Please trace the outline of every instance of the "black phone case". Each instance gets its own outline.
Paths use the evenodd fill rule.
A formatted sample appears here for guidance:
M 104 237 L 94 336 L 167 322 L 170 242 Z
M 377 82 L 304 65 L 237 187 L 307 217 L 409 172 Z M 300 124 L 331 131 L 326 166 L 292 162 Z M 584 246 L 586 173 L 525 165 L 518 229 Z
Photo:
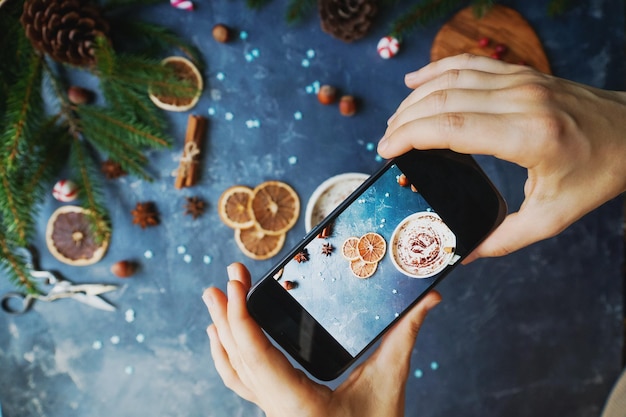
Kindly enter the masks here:
M 251 315 L 271 338 L 275 341 L 313 376 L 324 381 L 335 379 L 344 371 L 384 333 L 384 330 L 354 357 L 347 351 L 274 279 L 274 275 L 320 233 L 329 224 L 379 178 L 393 164 L 397 165 L 419 192 L 457 237 L 456 253 L 463 259 L 496 227 L 501 223 L 506 214 L 506 203 L 498 191 L 472 157 L 447 150 L 412 151 L 392 160 L 367 180 L 324 220 L 318 225 L 274 268 L 252 288 L 248 295 L 247 306 Z M 438 284 L 454 267 L 450 267 L 438 275 L 428 291 Z M 401 318 L 405 311 L 419 301 L 419 297 L 397 317 Z

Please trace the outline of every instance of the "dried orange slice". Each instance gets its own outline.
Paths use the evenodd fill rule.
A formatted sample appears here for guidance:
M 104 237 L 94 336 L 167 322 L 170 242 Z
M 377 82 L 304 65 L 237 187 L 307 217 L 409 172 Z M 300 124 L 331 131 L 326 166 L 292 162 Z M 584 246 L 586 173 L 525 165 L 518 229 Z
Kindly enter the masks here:
M 359 237 L 350 237 L 345 240 L 341 248 L 341 252 L 344 258 L 351 261 L 358 259 L 359 255 L 357 247 L 359 241 Z
M 179 93 L 167 92 L 167 87 L 158 90 L 155 85 L 151 86 L 149 93 L 150 98 L 156 106 L 164 110 L 180 112 L 186 111 L 194 107 L 200 98 L 203 88 L 203 79 L 197 67 L 189 60 L 185 58 L 177 56 L 173 56 L 167 58 L 162 61 L 162 65 L 173 68 L 177 78 L 187 83 L 191 88 L 188 93 Z
M 355 276 L 362 279 L 371 277 L 377 269 L 378 263 L 368 263 L 359 258 L 358 259 L 350 261 L 350 269 Z
M 264 232 L 269 235 L 279 235 L 285 233 L 294 226 L 299 216 L 300 202 L 297 193 L 288 185 L 279 181 L 268 181 L 258 185 L 253 191 L 253 195 L 249 207 L 252 214 L 255 220 L 255 225 Z
M 382 236 L 378 233 L 370 232 L 362 236 L 359 240 L 357 246 L 357 250 L 360 257 L 365 263 L 376 263 L 383 259 L 386 252 L 386 242 Z
M 240 185 L 236 185 L 229 188 L 223 192 L 218 201 L 218 213 L 222 221 L 228 226 L 235 229 L 249 228 L 254 225 L 254 220 L 248 208 L 251 198 L 253 194 L 252 190 L 248 187 Z
M 245 255 L 256 260 L 263 260 L 268 259 L 277 254 L 284 245 L 286 234 L 274 235 L 267 235 L 261 230 L 255 227 L 244 229 L 235 229 L 235 239 L 238 246 Z
M 51 254 L 58 260 L 69 265 L 80 266 L 84 266 L 93 264 L 101 260 L 107 250 L 109 243 L 108 239 L 98 243 L 93 233 L 88 211 L 80 206 L 62 206 L 54 212 L 48 222 L 46 230 L 46 240 L 47 246 Z

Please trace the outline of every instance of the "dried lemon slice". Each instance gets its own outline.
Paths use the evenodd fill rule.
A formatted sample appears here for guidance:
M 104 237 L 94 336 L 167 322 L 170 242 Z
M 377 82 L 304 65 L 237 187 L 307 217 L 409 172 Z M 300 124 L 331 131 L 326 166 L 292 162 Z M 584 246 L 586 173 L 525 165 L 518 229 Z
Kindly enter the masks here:
M 341 248 L 341 252 L 344 258 L 351 261 L 358 259 L 359 255 L 357 247 L 359 241 L 359 237 L 350 237 L 345 240 Z
M 263 260 L 268 259 L 277 254 L 282 248 L 284 244 L 286 235 L 285 234 L 275 235 L 267 235 L 261 230 L 255 227 L 244 229 L 235 229 L 235 239 L 238 246 L 245 255 L 256 260 Z
M 253 191 L 253 195 L 249 207 L 252 215 L 255 220 L 255 225 L 266 234 L 271 235 L 277 235 L 284 234 L 295 225 L 299 216 L 300 202 L 297 193 L 288 185 L 279 181 L 268 181 L 258 185 Z
M 194 107 L 200 98 L 203 88 L 203 79 L 197 67 L 189 60 L 185 58 L 176 56 L 172 56 L 163 60 L 162 64 L 173 69 L 176 75 L 180 80 L 189 82 L 192 89 L 189 93 L 184 95 L 178 94 L 167 93 L 167 88 L 157 92 L 155 86 L 151 86 L 149 94 L 150 98 L 156 106 L 164 110 L 180 112 L 186 111 Z
M 376 263 L 383 259 L 386 252 L 386 242 L 382 236 L 378 233 L 370 232 L 362 236 L 359 240 L 357 246 L 357 250 L 360 258 L 367 263 Z
M 54 257 L 60 261 L 67 264 L 77 266 L 84 266 L 93 264 L 101 260 L 107 250 L 109 243 L 108 239 L 98 244 L 92 231 L 90 220 L 88 216 L 89 211 L 81 207 L 68 205 L 70 206 L 64 206 L 56 210 L 49 219 L 46 230 L 46 243 L 49 250 Z
M 248 208 L 253 194 L 252 189 L 241 185 L 237 185 L 229 188 L 223 192 L 218 201 L 218 213 L 222 221 L 228 226 L 235 229 L 245 229 L 254 226 L 254 220 Z
M 350 262 L 350 269 L 355 276 L 362 279 L 371 277 L 377 269 L 378 263 L 368 263 L 359 258 Z

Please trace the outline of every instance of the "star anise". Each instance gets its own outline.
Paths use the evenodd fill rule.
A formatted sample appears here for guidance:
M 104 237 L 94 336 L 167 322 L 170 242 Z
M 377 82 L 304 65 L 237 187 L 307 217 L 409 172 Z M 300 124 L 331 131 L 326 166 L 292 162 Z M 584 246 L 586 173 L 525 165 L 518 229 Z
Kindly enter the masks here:
M 145 203 L 138 202 L 135 209 L 130 212 L 133 216 L 133 224 L 137 224 L 143 229 L 147 227 L 155 226 L 159 224 L 159 215 L 156 206 L 153 202 L 143 202 Z
M 123 169 L 119 163 L 109 159 L 102 162 L 101 167 L 101 171 L 107 179 L 115 179 L 127 175 L 127 172 L 123 170 Z
M 329 243 L 324 243 L 321 249 L 321 253 L 326 256 L 330 256 L 334 250 L 334 246 L 333 245 Z
M 202 215 L 205 211 L 206 205 L 205 201 L 204 201 L 198 197 L 194 196 L 195 197 L 186 197 L 187 203 L 184 207 L 185 207 L 185 214 L 193 216 L 194 221 L 198 217 Z
M 294 260 L 298 262 L 299 263 L 306 262 L 309 260 L 309 256 L 308 251 L 306 248 L 302 251 L 298 253 L 294 256 Z

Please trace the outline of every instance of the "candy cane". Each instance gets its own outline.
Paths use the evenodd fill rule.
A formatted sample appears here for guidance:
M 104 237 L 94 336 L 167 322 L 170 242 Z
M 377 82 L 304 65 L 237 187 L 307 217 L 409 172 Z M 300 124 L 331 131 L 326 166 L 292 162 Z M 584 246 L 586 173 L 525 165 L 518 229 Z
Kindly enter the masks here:
M 194 7 L 192 2 L 188 0 L 170 0 L 170 4 L 174 7 L 178 9 L 189 11 L 193 11 Z

